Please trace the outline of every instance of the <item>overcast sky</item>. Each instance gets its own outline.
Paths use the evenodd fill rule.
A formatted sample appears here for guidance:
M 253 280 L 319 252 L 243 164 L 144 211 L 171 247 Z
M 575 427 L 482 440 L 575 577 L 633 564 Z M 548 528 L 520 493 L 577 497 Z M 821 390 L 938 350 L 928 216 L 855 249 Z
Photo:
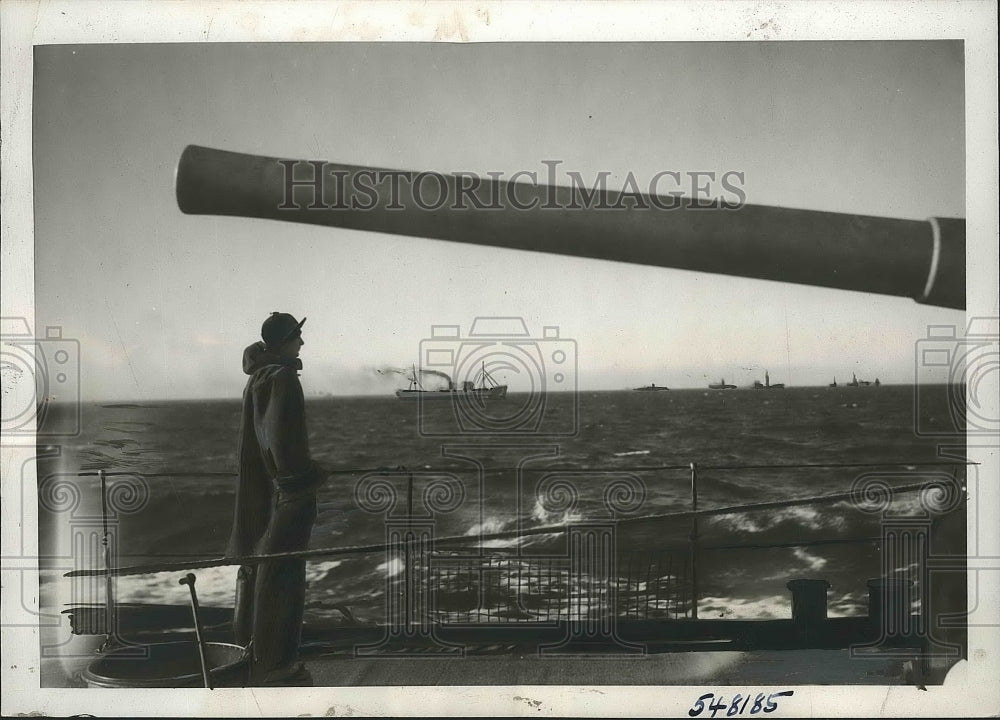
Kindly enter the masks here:
M 811 386 L 858 377 L 905 383 L 914 380 L 914 344 L 931 324 L 964 324 L 964 313 L 917 304 L 913 300 L 647 267 L 256 220 L 182 215 L 172 188 L 176 161 L 189 143 L 251 153 L 395 168 L 480 172 L 544 171 L 543 160 L 558 160 L 587 179 L 608 170 L 612 187 L 630 172 L 643 179 L 664 171 L 742 171 L 747 203 L 917 219 L 965 216 L 964 73 L 961 42 L 784 43 L 532 44 L 414 44 L 103 45 L 35 47 L 34 108 L 36 326 L 59 325 L 81 344 L 82 393 L 88 399 L 238 398 L 242 386 L 241 353 L 273 309 L 306 316 L 303 383 L 308 393 L 390 393 L 398 378 L 378 376 L 374 368 L 419 363 L 420 343 L 437 323 L 468 327 L 476 316 L 522 316 L 535 337 L 552 324 L 576 343 L 580 389 L 618 389 L 651 383 L 699 388 L 721 377 L 745 385 L 769 370 L 772 381 Z M 520 378 L 503 377 L 516 391 Z

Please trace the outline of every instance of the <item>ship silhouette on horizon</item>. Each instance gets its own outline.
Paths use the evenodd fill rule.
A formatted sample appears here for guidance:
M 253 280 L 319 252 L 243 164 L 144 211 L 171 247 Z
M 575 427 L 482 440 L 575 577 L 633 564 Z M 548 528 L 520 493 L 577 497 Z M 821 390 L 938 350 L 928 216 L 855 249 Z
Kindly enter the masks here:
M 667 391 L 670 389 L 665 386 L 658 386 L 654 383 L 649 384 L 651 385 L 633 388 L 634 391 Z
M 860 380 L 857 378 L 855 373 L 852 373 L 852 381 L 846 386 L 851 387 L 857 387 L 880 386 L 880 380 L 876 377 L 875 381 Z M 835 382 L 831 387 L 835 387 L 837 382 Z
M 398 399 L 411 399 L 432 400 L 453 398 L 460 395 L 473 396 L 481 400 L 501 400 L 506 399 L 508 386 L 499 383 L 486 371 L 484 363 L 475 380 L 463 382 L 461 390 L 457 389 L 451 377 L 441 371 L 412 368 L 409 377 L 409 387 L 405 389 L 396 389 L 395 394 Z M 439 389 L 426 389 L 419 380 L 420 373 L 441 377 L 447 380 L 447 387 Z
M 754 389 L 784 389 L 786 384 L 782 383 L 771 384 L 769 378 L 769 373 L 765 370 L 765 382 L 763 384 L 756 380 L 754 381 L 753 386 Z
M 737 386 L 732 384 L 727 384 L 724 379 L 725 378 L 720 378 L 720 383 L 714 383 L 708 385 L 709 389 L 722 390 L 737 389 Z

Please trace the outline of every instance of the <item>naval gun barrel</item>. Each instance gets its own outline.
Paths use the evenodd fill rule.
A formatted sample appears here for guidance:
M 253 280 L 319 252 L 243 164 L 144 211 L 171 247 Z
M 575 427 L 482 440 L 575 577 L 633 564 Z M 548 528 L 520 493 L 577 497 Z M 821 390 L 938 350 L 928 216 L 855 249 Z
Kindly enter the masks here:
M 190 145 L 183 152 L 176 171 L 176 198 L 183 213 L 268 219 L 616 261 L 913 298 L 923 304 L 965 309 L 965 218 L 902 219 L 745 204 L 735 207 L 701 198 L 650 195 L 612 190 L 509 182 L 493 177 L 393 170 L 324 162 L 282 159 Z

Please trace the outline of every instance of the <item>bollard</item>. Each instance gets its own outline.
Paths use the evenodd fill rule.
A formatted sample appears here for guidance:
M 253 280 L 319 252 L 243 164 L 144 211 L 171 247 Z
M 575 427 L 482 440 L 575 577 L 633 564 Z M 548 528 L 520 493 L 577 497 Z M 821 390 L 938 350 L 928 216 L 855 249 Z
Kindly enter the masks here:
M 794 579 L 787 582 L 786 586 L 792 593 L 792 617 L 796 635 L 801 644 L 808 646 L 820 641 L 825 632 L 825 625 L 827 618 L 827 592 L 831 585 L 826 580 L 818 579 Z
M 820 579 L 794 579 L 787 582 L 786 586 L 792 593 L 792 612 L 793 620 L 796 624 L 809 626 L 825 622 L 827 618 L 827 591 L 831 586 L 828 581 Z
M 905 579 L 889 578 L 874 578 L 867 581 L 869 592 L 869 619 L 873 627 L 878 630 L 882 639 L 893 638 L 909 634 L 913 630 L 910 606 L 910 588 L 914 582 Z

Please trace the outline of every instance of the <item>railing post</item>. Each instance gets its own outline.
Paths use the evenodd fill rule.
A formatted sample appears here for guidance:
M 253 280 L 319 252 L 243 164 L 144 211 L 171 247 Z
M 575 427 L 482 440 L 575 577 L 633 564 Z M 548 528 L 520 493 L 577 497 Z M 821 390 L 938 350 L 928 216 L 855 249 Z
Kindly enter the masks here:
M 420 508 L 416 507 L 414 498 L 416 473 L 399 465 L 395 470 L 379 471 L 365 476 L 355 486 L 355 503 L 367 512 L 383 514 L 385 530 L 386 604 L 386 625 L 382 639 L 378 643 L 354 646 L 354 656 L 387 655 L 419 655 L 464 652 L 463 648 L 437 640 L 434 623 L 435 593 L 432 559 L 435 543 L 435 513 L 453 511 L 464 500 L 464 489 L 455 476 L 423 473 L 427 480 L 421 496 Z M 405 511 L 403 507 L 402 489 L 403 481 L 406 489 Z M 401 564 L 398 572 L 391 572 L 395 563 Z
M 691 590 L 692 594 L 691 606 L 692 610 L 691 616 L 693 620 L 698 620 L 698 518 L 696 514 L 692 516 L 692 523 L 690 537 Z M 690 462 L 692 512 L 698 513 L 697 467 L 695 462 Z
M 105 597 L 106 605 L 105 610 L 106 638 L 100 650 L 108 649 L 120 644 L 117 633 L 115 598 L 113 585 L 114 577 L 110 571 L 113 567 L 108 525 L 108 502 L 106 470 L 100 469 L 98 473 L 101 486 L 102 518 L 102 544 L 106 574 L 105 579 Z

